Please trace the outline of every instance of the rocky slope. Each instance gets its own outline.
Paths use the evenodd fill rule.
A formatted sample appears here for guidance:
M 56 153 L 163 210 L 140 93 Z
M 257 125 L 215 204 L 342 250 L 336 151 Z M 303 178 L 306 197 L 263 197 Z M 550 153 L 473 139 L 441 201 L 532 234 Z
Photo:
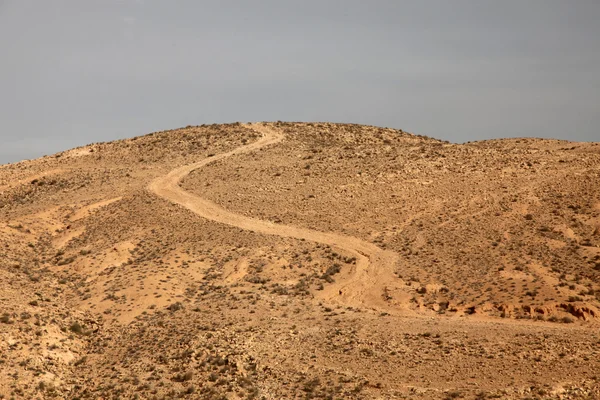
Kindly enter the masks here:
M 600 183 L 600 144 L 534 139 L 497 140 L 456 145 L 391 129 L 338 124 L 273 123 L 249 125 L 236 124 L 189 127 L 116 142 L 94 144 L 43 158 L 0 167 L 0 397 L 32 399 L 303 398 L 592 398 L 600 396 Z M 206 159 L 215 159 L 184 176 L 180 186 L 193 199 L 203 199 L 235 216 L 230 224 L 202 216 L 147 188 L 173 170 Z M 255 143 L 268 131 L 280 136 L 280 141 L 222 158 L 223 154 Z M 269 233 L 244 228 L 244 221 L 270 221 Z M 393 255 L 387 262 L 363 251 L 362 247 Z M 342 237 L 347 245 L 317 238 Z M 291 229 L 310 235 L 278 235 Z

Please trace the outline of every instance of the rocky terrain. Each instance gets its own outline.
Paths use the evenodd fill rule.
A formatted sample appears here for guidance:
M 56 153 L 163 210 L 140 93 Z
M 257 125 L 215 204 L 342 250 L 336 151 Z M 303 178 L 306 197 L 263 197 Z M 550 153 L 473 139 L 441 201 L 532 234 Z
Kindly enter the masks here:
M 488 399 L 600 399 L 600 144 L 536 139 L 509 139 L 453 144 L 392 129 L 343 124 L 273 123 L 192 126 L 109 143 L 97 143 L 35 160 L 0 166 L 0 399 L 12 399 L 301 399 Z

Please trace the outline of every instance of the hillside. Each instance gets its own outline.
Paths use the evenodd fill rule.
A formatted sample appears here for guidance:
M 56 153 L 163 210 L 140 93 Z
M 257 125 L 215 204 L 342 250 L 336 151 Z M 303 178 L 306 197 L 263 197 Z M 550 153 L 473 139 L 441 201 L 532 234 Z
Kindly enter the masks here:
M 94 144 L 34 160 L 0 167 L 0 398 L 137 399 L 428 398 L 600 398 L 600 144 L 537 139 L 509 139 L 453 144 L 392 129 L 343 124 L 279 122 L 188 127 L 115 142 Z

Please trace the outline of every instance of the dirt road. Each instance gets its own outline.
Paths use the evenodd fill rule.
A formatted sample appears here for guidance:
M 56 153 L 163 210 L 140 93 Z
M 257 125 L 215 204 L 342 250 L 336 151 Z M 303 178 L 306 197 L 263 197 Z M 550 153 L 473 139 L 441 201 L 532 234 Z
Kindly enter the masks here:
M 387 307 L 384 294 L 393 282 L 399 280 L 393 274 L 398 257 L 394 252 L 384 250 L 360 239 L 331 232 L 323 232 L 278 224 L 233 213 L 210 201 L 187 192 L 179 186 L 180 181 L 191 172 L 206 165 L 232 156 L 257 150 L 264 147 L 276 144 L 283 140 L 284 136 L 273 127 L 265 124 L 251 124 L 246 127 L 262 134 L 260 140 L 214 156 L 195 163 L 177 168 L 165 176 L 155 179 L 149 186 L 149 190 L 160 197 L 185 207 L 203 218 L 258 233 L 306 240 L 328 245 L 350 254 L 357 259 L 349 274 L 343 270 L 335 282 L 319 293 L 319 297 L 353 306 Z

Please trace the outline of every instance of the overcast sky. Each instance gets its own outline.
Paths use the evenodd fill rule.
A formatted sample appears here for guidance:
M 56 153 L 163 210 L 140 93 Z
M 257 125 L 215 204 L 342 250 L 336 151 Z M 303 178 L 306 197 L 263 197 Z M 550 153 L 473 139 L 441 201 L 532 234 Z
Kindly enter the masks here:
M 0 164 L 35 157 L 93 142 L 113 140 L 188 125 L 221 122 L 274 120 L 348 122 L 392 127 L 456 142 L 502 137 L 527 136 L 600 141 L 600 1 L 526 0 L 495 1 L 305 0 L 204 1 L 114 0 L 0 0 Z

